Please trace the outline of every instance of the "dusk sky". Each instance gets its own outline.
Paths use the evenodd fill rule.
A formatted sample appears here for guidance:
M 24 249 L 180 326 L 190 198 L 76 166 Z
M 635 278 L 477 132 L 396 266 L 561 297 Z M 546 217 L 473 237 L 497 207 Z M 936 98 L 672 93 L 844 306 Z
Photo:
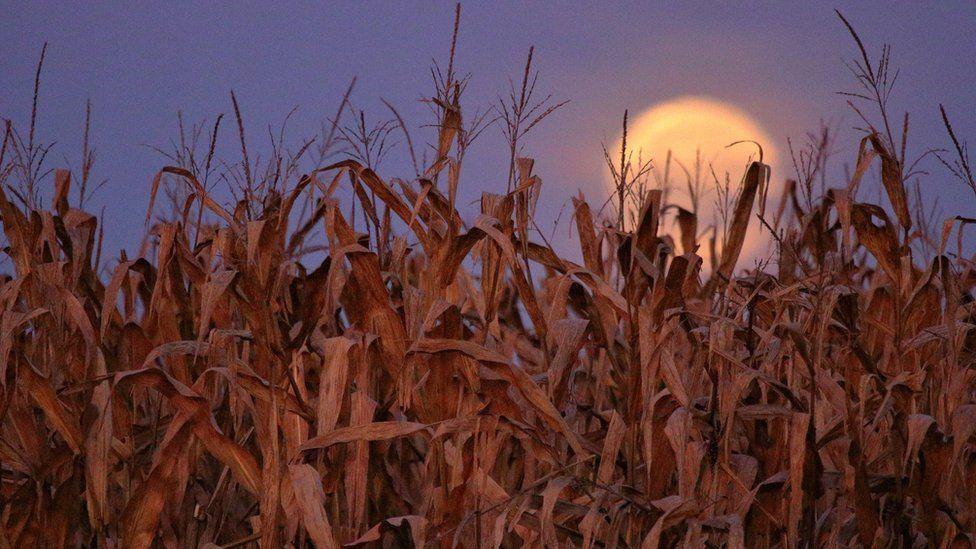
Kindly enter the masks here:
M 843 63 L 856 57 L 856 47 L 832 9 L 838 7 L 858 30 L 872 55 L 880 54 L 882 43 L 892 44 L 892 63 L 901 70 L 890 104 L 898 122 L 904 109 L 911 111 L 910 159 L 929 149 L 949 146 L 937 106 L 944 103 L 961 138 L 976 137 L 976 33 L 976 3 L 966 2 L 858 2 L 848 6 L 816 2 L 746 4 L 682 2 L 666 6 L 647 2 L 573 3 L 464 2 L 457 61 L 462 72 L 472 74 L 463 106 L 470 112 L 489 107 L 508 91 L 508 77 L 519 78 L 529 46 L 535 46 L 540 93 L 571 102 L 530 134 L 524 153 L 537 159 L 536 170 L 544 181 L 539 224 L 549 230 L 563 204 L 580 189 L 595 202 L 603 201 L 605 174 L 600 143 L 615 140 L 624 108 L 636 114 L 668 99 L 689 95 L 708 96 L 747 112 L 785 153 L 787 136 L 799 141 L 823 119 L 840 132 L 834 166 L 853 163 L 857 147 L 856 120 L 839 91 L 855 90 L 856 82 Z M 252 152 L 266 151 L 268 124 L 276 128 L 293 106 L 300 108 L 290 122 L 287 143 L 294 148 L 332 115 L 352 77 L 359 78 L 351 101 L 375 120 L 389 117 L 380 98 L 396 105 L 420 142 L 430 137 L 430 110 L 418 100 L 433 94 L 429 70 L 432 60 L 447 61 L 454 10 L 451 2 L 191 3 L 70 3 L 39 1 L 8 3 L 0 28 L 0 115 L 24 129 L 29 118 L 34 67 L 43 42 L 49 43 L 41 86 L 38 135 L 42 141 L 57 141 L 49 167 L 79 166 L 86 99 L 93 104 L 93 139 L 98 151 L 94 177 L 109 179 L 92 204 L 114 212 L 107 222 L 107 255 L 138 244 L 153 174 L 168 162 L 145 145 L 164 147 L 176 136 L 176 112 L 182 110 L 187 122 L 212 121 L 218 113 L 232 115 L 229 92 L 234 89 L 242 106 Z M 461 198 L 470 203 L 483 191 L 505 190 L 505 143 L 499 128 L 490 128 L 474 146 L 465 169 Z M 973 194 L 933 159 L 920 165 L 931 173 L 922 180 L 927 198 L 938 199 L 946 214 L 973 214 Z M 379 169 L 384 177 L 409 175 L 402 146 Z M 227 123 L 221 146 L 232 161 L 236 136 Z M 774 184 L 792 175 L 777 163 Z

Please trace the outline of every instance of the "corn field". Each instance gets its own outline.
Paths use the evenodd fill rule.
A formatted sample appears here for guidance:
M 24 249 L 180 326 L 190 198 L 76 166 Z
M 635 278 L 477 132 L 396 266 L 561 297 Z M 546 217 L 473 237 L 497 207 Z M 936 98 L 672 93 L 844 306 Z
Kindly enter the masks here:
M 668 547 L 924 546 L 971 547 L 976 538 L 975 266 L 958 217 L 933 224 L 913 202 L 905 153 L 884 126 L 872 127 L 849 156 L 856 170 L 818 190 L 816 174 L 786 182 L 758 159 L 747 166 L 722 230 L 705 234 L 695 213 L 670 207 L 661 188 L 621 196 L 610 217 L 580 198 L 573 199 L 571 221 L 581 260 L 563 258 L 540 236 L 533 219 L 543 180 L 516 144 L 536 115 L 516 90 L 499 118 L 511 140 L 510 193 L 481 195 L 477 218 L 465 220 L 457 208 L 464 152 L 484 119 L 462 115 L 459 97 L 465 83 L 450 68 L 437 85 L 432 159 L 407 178 L 384 177 L 370 163 L 371 135 L 364 121 L 360 152 L 302 173 L 283 151 L 265 169 L 251 163 L 245 145 L 236 168 L 239 200 L 222 204 L 205 181 L 216 163 L 212 144 L 207 155 L 176 154 L 152 181 L 146 243 L 136 257 L 103 258 L 103 230 L 111 231 L 112 210 L 99 219 L 75 198 L 88 175 L 57 169 L 47 198 L 35 187 L 38 146 L 7 126 L 0 161 L 0 211 L 7 259 L 0 297 L 0 547 L 512 547 L 517 546 Z M 760 223 L 775 245 L 772 261 L 752 265 L 741 257 L 748 223 Z M 878 172 L 886 203 L 868 203 L 861 181 Z M 863 78 L 884 90 L 884 74 L 865 57 Z M 623 155 L 613 174 L 625 188 L 636 171 Z M 963 149 L 949 166 L 973 182 Z M 664 234 L 663 221 L 675 217 L 681 233 L 676 240 Z M 784 186 L 779 204 L 766 199 L 770 185 Z M 172 199 L 172 215 L 156 215 L 165 194 Z M 234 98 L 242 144 L 245 128 Z

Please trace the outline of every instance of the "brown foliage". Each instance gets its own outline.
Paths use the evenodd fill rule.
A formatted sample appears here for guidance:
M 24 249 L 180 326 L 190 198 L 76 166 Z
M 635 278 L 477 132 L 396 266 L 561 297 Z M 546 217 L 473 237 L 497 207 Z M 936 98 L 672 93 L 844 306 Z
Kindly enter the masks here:
M 209 196 L 199 174 L 185 167 L 164 167 L 153 184 L 152 195 L 167 177 L 186 185 L 189 195 L 180 217 L 151 227 L 157 246 L 143 258 L 119 261 L 106 281 L 97 276 L 97 218 L 69 205 L 70 175 L 60 172 L 52 209 L 16 204 L 0 189 L 0 210 L 13 272 L 0 286 L 0 542 L 5 546 L 242 546 L 438 545 L 731 546 L 968 544 L 976 527 L 976 396 L 974 388 L 972 263 L 940 254 L 927 263 L 912 257 L 901 162 L 875 134 L 861 148 L 853 181 L 824 195 L 808 213 L 795 206 L 777 220 L 778 272 L 734 270 L 769 167 L 757 161 L 747 169 L 715 275 L 701 285 L 695 214 L 679 211 L 682 256 L 658 233 L 665 205 L 660 191 L 647 192 L 634 231 L 597 223 L 586 201 L 573 199 L 582 266 L 529 239 L 532 211 L 540 183 L 528 159 L 513 159 L 519 175 L 510 194 L 482 196 L 480 217 L 466 228 L 454 206 L 463 123 L 457 106 L 443 102 L 436 163 L 415 181 L 391 185 L 371 168 L 349 159 L 264 191 L 259 208 L 241 204 L 230 212 Z M 857 182 L 876 158 L 903 237 L 880 206 L 855 201 Z M 364 234 L 342 213 L 332 193 L 347 183 L 368 223 Z M 321 263 L 312 266 L 299 252 L 315 233 L 328 240 Z M 309 189 L 311 219 L 292 227 L 292 209 Z M 213 224 L 195 223 L 194 203 L 209 211 Z

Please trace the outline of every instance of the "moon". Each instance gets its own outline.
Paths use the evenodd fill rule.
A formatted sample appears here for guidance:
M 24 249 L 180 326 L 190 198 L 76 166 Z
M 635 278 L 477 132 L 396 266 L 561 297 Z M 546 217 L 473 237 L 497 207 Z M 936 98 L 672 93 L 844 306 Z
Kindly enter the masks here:
M 710 255 L 707 243 L 711 235 L 707 234 L 710 227 L 722 226 L 722 195 L 717 186 L 724 186 L 728 176 L 730 201 L 734 198 L 749 162 L 758 159 L 758 148 L 752 143 L 743 143 L 730 147 L 733 142 L 754 141 L 762 146 L 764 162 L 775 167 L 776 153 L 772 140 L 759 123 L 743 110 L 725 102 L 703 96 L 684 96 L 662 102 L 643 111 L 628 124 L 627 149 L 633 153 L 632 162 L 651 160 L 652 165 L 647 188 L 665 188 L 665 205 L 675 205 L 697 213 L 700 249 L 698 253 L 705 259 L 703 269 L 710 270 Z M 760 234 L 757 220 L 753 215 L 739 261 L 739 267 L 750 259 L 768 255 L 768 234 Z M 680 242 L 672 208 L 668 208 L 661 230 Z M 613 190 L 613 182 L 608 179 L 608 190 Z M 716 246 L 721 254 L 721 235 Z M 693 191 L 698 195 L 696 204 L 693 198 Z M 768 199 L 775 199 L 772 189 Z M 633 212 L 626 212 L 629 219 Z

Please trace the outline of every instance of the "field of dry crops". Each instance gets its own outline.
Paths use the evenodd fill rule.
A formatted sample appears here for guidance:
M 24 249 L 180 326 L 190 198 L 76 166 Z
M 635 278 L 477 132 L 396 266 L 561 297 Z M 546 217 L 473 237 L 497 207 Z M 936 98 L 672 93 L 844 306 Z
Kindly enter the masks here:
M 39 190 L 41 148 L 7 124 L 1 158 L 0 214 L 8 259 L 0 293 L 0 547 L 190 547 L 497 546 L 916 546 L 971 547 L 976 529 L 976 386 L 974 382 L 974 270 L 957 217 L 933 225 L 905 187 L 910 166 L 886 122 L 853 148 L 850 178 L 821 184 L 821 149 L 811 147 L 778 204 L 767 204 L 768 167 L 757 161 L 748 167 L 721 230 L 705 233 L 694 212 L 669 209 L 662 189 L 618 194 L 636 204 L 633 224 L 574 199 L 572 220 L 582 259 L 575 263 L 556 254 L 533 225 L 541 180 L 515 144 L 549 107 L 534 108 L 516 88 L 498 120 L 513 142 L 509 194 L 483 194 L 477 219 L 463 219 L 456 209 L 463 153 L 484 122 L 462 117 L 458 97 L 465 83 L 450 70 L 438 77 L 433 160 L 408 179 L 386 179 L 368 166 L 381 130 L 339 131 L 355 153 L 303 175 L 294 155 L 278 154 L 266 168 L 252 165 L 245 146 L 234 170 L 240 199 L 230 207 L 210 196 L 213 149 L 181 146 L 150 188 L 155 203 L 171 198 L 172 215 L 150 215 L 148 242 L 138 257 L 103 258 L 101 223 L 74 199 L 89 174 L 56 171 L 47 194 Z M 775 260 L 758 268 L 739 260 L 747 222 L 758 217 L 776 244 Z M 642 174 L 623 154 L 613 173 L 629 192 Z M 865 203 L 862 182 L 879 172 L 885 204 Z M 864 56 L 862 83 L 884 93 L 884 74 Z M 660 235 L 664 215 L 680 226 L 680 243 Z M 948 166 L 973 184 L 963 150 Z

